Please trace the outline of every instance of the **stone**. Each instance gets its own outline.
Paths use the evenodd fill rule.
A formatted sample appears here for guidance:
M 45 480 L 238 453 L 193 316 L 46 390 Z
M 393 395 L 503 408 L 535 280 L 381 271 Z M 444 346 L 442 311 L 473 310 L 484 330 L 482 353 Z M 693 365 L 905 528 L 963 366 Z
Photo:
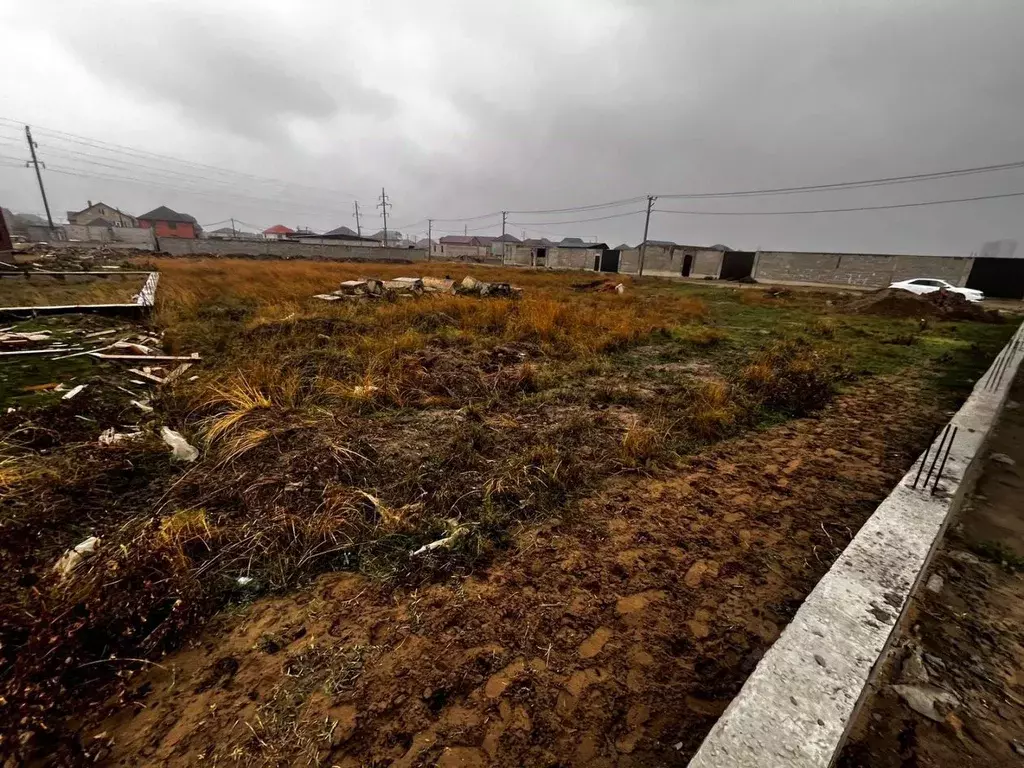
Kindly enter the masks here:
M 1014 459 L 1003 453 L 996 452 L 990 455 L 991 460 L 1007 466 L 1014 466 L 1016 463 Z
M 909 707 L 920 714 L 936 722 L 940 723 L 945 721 L 945 711 L 959 706 L 960 702 L 956 696 L 933 685 L 895 685 L 891 687 Z
M 944 583 L 943 577 L 937 574 L 932 574 L 929 578 L 926 584 L 926 588 L 931 592 L 937 594 L 941 593 Z

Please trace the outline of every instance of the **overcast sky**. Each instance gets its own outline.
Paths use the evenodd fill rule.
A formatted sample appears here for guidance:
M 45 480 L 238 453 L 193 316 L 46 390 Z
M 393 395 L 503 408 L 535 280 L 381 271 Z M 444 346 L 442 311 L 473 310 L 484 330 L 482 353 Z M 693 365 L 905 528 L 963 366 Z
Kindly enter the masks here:
M 660 193 L 708 192 L 835 182 L 1024 160 L 1024 5 L 1020 0 L 451 0 L 292 0 L 286 3 L 263 0 L 109 0 L 101 5 L 53 0 L 6 0 L 0 7 L 6 66 L 0 89 L 0 117 L 33 125 L 55 216 L 99 199 L 137 214 L 163 203 L 211 225 L 233 216 L 254 225 L 353 226 L 352 199 L 365 209 L 363 229 L 380 229 L 374 198 L 384 184 L 393 204 L 390 222 L 423 237 L 426 217 L 456 219 L 495 211 L 567 208 Z M 654 213 L 650 238 L 747 248 L 968 254 L 987 240 L 1024 236 L 1024 197 L 956 205 L 809 216 L 712 217 Z M 656 208 L 729 211 L 770 211 L 874 205 L 1024 191 L 1024 168 L 949 180 L 822 194 L 724 200 L 658 200 Z M 643 202 L 583 213 L 509 214 L 509 232 L 639 242 L 643 233 L 643 215 L 577 223 L 553 223 L 640 210 Z M 20 125 L 0 122 L 0 203 L 18 211 L 43 212 L 34 176 L 16 164 L 28 154 Z M 53 130 L 248 174 L 245 178 L 87 144 Z M 500 218 L 464 222 L 482 234 L 500 234 Z M 436 225 L 462 232 L 462 221 Z M 285 187 L 252 176 L 285 180 Z

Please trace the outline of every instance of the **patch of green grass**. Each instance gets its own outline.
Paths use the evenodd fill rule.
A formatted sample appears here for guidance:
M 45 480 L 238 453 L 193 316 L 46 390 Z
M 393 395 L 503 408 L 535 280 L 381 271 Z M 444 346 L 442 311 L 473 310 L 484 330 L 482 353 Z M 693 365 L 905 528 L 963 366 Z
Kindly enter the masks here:
M 987 561 L 1000 565 L 1009 571 L 1014 572 L 1024 571 L 1024 557 L 1017 554 L 1002 542 L 987 540 L 979 542 L 970 542 L 969 547 L 974 554 Z

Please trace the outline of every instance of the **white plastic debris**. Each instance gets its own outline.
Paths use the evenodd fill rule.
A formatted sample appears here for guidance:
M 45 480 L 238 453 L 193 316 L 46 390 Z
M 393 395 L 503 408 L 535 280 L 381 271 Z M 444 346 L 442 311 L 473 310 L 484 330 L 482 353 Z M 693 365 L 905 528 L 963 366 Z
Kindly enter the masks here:
M 84 384 L 81 384 L 76 386 L 63 395 L 62 400 L 69 400 L 73 398 L 81 392 L 88 385 Z
M 466 531 L 466 527 L 456 527 L 449 535 L 443 538 L 427 544 L 412 552 L 411 555 L 415 556 L 429 552 L 440 548 L 449 546 Z
M 624 294 L 626 289 L 624 284 L 620 283 L 615 286 L 615 292 L 619 294 Z
M 92 556 L 95 552 L 100 543 L 99 537 L 92 536 L 81 542 L 72 549 L 67 550 L 61 557 L 54 566 L 54 570 L 60 574 L 62 578 L 65 578 L 73 572 L 82 562 Z
M 144 412 L 147 413 L 153 412 L 154 408 L 146 403 L 144 403 L 138 400 L 133 400 L 130 402 Z
M 254 579 L 248 576 L 240 576 L 236 578 L 237 585 L 244 587 L 249 585 L 253 583 Z
M 112 445 L 123 441 L 136 439 L 142 436 L 142 432 L 126 433 L 119 433 L 112 427 L 103 431 L 98 438 L 100 443 L 106 445 Z
M 166 444 L 172 448 L 172 460 L 191 462 L 195 461 L 199 455 L 199 450 L 187 442 L 181 434 L 163 425 L 160 431 L 161 437 Z

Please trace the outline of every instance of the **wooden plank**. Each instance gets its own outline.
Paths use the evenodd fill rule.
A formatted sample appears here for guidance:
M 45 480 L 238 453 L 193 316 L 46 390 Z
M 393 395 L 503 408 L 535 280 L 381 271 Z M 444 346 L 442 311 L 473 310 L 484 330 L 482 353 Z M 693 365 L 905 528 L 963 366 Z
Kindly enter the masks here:
M 89 353 L 96 359 L 132 362 L 159 362 L 186 361 L 195 362 L 201 360 L 197 352 L 190 356 L 143 355 L 114 355 L 98 353 Z

